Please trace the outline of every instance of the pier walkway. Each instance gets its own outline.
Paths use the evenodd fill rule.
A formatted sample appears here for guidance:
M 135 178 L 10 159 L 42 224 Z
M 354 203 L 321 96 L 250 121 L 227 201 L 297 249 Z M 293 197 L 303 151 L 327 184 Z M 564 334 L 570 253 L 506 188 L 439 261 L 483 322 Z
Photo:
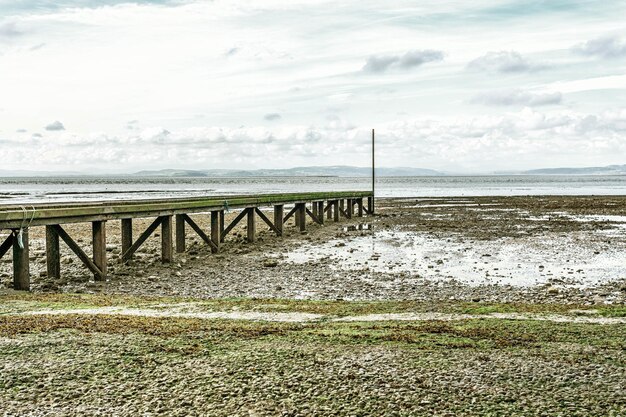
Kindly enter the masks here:
M 174 251 L 185 252 L 186 224 L 215 252 L 219 251 L 220 245 L 237 224 L 245 218 L 247 223 L 247 241 L 251 243 L 255 241 L 257 218 L 278 236 L 282 236 L 285 223 L 293 216 L 297 228 L 303 232 L 306 228 L 307 218 L 318 224 L 324 224 L 325 220 L 339 221 L 341 217 L 350 218 L 374 213 L 374 198 L 372 192 L 330 192 L 326 193 L 301 193 L 180 198 L 149 200 L 78 202 L 54 204 L 46 203 L 31 205 L 0 205 L 0 230 L 9 232 L 0 245 L 0 259 L 12 249 L 14 290 L 30 290 L 29 246 L 28 237 L 30 227 L 46 227 L 46 255 L 47 275 L 53 279 L 61 276 L 60 241 L 64 242 L 94 275 L 95 280 L 103 281 L 107 278 L 106 222 L 110 220 L 121 220 L 122 254 L 121 258 L 123 262 L 130 260 L 139 247 L 160 227 L 161 245 L 161 259 L 163 263 L 173 262 Z M 88 255 L 63 227 L 64 223 L 92 223 L 92 256 Z M 137 238 L 133 240 L 133 218 L 156 218 Z M 203 213 L 210 215 L 210 230 L 205 232 L 189 215 Z M 226 226 L 224 213 L 231 209 L 240 213 Z M 272 219 L 261 211 L 261 207 L 273 207 Z M 286 213 L 285 206 L 290 207 Z

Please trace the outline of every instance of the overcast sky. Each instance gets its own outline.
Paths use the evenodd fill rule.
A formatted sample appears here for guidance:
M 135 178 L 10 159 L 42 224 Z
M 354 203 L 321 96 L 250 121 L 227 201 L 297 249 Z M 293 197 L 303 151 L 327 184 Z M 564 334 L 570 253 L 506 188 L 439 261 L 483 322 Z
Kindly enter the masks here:
M 458 172 L 479 172 L 561 166 L 626 164 L 626 1 L 527 0 L 313 1 L 172 0 L 127 2 L 122 0 L 0 0 L 0 169 L 72 170 L 97 173 L 167 168 L 262 168 L 343 164 L 368 166 L 371 127 L 377 128 L 377 158 L 380 166 L 410 166 Z

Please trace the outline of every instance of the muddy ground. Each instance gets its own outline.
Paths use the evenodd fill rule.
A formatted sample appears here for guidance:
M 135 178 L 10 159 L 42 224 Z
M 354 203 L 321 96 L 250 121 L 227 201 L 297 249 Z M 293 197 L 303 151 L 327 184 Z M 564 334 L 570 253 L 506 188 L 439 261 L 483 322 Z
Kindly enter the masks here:
M 550 197 L 478 197 L 386 199 L 377 201 L 377 215 L 334 222 L 327 220 L 324 226 L 309 224 L 305 234 L 298 233 L 290 220 L 283 238 L 276 237 L 258 220 L 258 241 L 252 245 L 245 242 L 245 221 L 228 236 L 219 254 L 214 254 L 188 226 L 187 251 L 176 255 L 173 264 L 163 265 L 160 260 L 160 238 L 156 232 L 127 265 L 120 263 L 120 226 L 118 221 L 108 222 L 109 278 L 108 282 L 94 282 L 92 276 L 62 243 L 62 279 L 53 280 L 46 278 L 44 228 L 32 228 L 30 235 L 32 284 L 33 291 L 105 293 L 188 296 L 200 298 L 242 297 L 347 300 L 514 301 L 583 304 L 624 304 L 626 300 L 626 219 L 626 197 Z M 89 252 L 91 232 L 87 224 L 67 225 L 66 230 Z M 6 256 L 0 268 L 0 285 L 10 289 L 12 278 L 9 260 Z M 152 219 L 134 221 L 134 237 L 138 236 Z M 196 222 L 208 232 L 208 215 L 194 215 Z M 233 218 L 237 213 L 228 213 L 227 220 Z

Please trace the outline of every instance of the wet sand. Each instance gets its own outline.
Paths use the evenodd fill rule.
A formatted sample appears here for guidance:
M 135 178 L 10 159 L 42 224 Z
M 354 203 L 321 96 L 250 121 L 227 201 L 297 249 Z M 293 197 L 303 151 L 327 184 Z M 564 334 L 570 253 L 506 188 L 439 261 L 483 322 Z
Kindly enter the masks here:
M 286 227 L 286 237 L 277 238 L 259 223 L 258 243 L 246 244 L 244 224 L 228 236 L 220 254 L 214 254 L 189 229 L 187 253 L 177 255 L 171 266 L 160 263 L 160 239 L 155 235 L 148 240 L 128 265 L 119 264 L 120 240 L 119 221 L 108 222 L 109 281 L 98 284 L 72 253 L 62 244 L 62 280 L 50 280 L 45 275 L 43 227 L 31 230 L 31 266 L 33 291 L 124 293 L 143 295 L 177 295 L 201 298 L 239 297 L 304 299 L 465 301 L 565 303 L 570 304 L 624 304 L 626 300 L 626 215 L 626 197 L 473 197 L 378 199 L 377 216 L 330 222 L 323 226 L 309 225 L 306 234 L 300 235 L 290 222 Z M 89 252 L 91 232 L 87 224 L 67 225 L 66 230 Z M 6 256 L 0 267 L 0 288 L 11 287 L 11 266 Z M 138 236 L 151 220 L 135 221 L 134 235 Z M 208 215 L 194 215 L 194 220 L 208 231 Z M 227 219 L 237 215 L 230 212 Z

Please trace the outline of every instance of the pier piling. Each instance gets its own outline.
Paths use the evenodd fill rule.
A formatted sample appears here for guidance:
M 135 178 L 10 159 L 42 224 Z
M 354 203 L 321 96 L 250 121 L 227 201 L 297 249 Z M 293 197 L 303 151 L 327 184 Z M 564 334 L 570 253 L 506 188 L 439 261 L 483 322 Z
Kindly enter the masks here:
M 26 228 L 21 229 L 21 236 L 22 248 L 18 243 L 18 239 L 17 234 L 19 233 L 18 229 L 13 231 L 15 238 L 13 241 L 13 262 L 14 272 L 13 281 L 15 290 L 23 290 L 28 291 L 30 287 L 29 252 L 29 238 L 28 229 Z

